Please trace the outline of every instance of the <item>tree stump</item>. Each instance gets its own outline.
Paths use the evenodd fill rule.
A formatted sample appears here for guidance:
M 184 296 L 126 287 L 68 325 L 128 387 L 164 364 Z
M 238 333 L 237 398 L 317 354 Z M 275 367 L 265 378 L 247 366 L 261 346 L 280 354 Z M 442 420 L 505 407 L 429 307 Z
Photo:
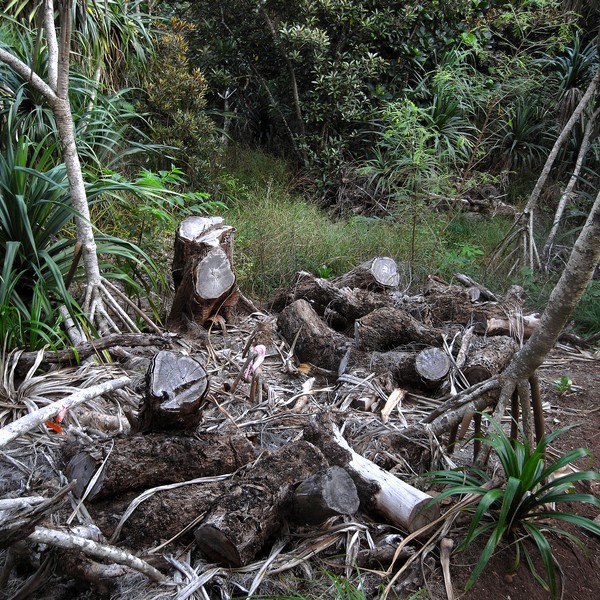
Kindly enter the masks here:
M 233 235 L 236 229 L 224 224 L 223 217 L 212 217 L 208 218 L 194 216 L 184 220 L 178 228 L 175 242 L 172 272 L 175 289 L 175 295 L 167 323 L 168 327 L 180 327 L 188 320 L 204 325 L 211 316 L 221 312 L 228 318 L 239 297 L 239 293 L 233 268 Z
M 154 358 L 150 365 L 146 374 L 146 395 L 140 413 L 138 429 L 142 431 L 161 431 L 170 430 L 193 431 L 199 425 L 201 418 L 200 406 L 208 389 L 208 376 L 201 363 L 189 356 L 182 355 L 169 351 L 161 351 Z

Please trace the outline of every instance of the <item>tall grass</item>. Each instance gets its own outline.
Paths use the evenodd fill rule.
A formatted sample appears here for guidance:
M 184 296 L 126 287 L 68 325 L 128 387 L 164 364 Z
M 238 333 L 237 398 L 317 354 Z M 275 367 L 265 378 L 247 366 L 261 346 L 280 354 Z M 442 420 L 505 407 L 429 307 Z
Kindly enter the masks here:
M 450 279 L 456 270 L 485 279 L 483 260 L 505 233 L 509 224 L 503 220 L 479 221 L 462 216 L 455 217 L 445 231 L 443 239 L 437 240 L 437 233 L 449 215 L 422 210 L 415 231 L 414 258 L 411 262 L 412 221 L 392 220 L 364 217 L 353 217 L 343 221 L 334 221 L 323 211 L 294 192 L 293 176 L 282 161 L 254 151 L 238 153 L 236 160 L 228 165 L 212 198 L 223 201 L 228 207 L 226 220 L 237 228 L 235 256 L 238 282 L 245 293 L 255 298 L 266 298 L 275 288 L 290 285 L 296 272 L 302 270 L 334 276 L 342 274 L 361 262 L 377 256 L 390 256 L 398 262 L 402 276 L 401 285 L 407 289 L 420 287 L 429 273 Z

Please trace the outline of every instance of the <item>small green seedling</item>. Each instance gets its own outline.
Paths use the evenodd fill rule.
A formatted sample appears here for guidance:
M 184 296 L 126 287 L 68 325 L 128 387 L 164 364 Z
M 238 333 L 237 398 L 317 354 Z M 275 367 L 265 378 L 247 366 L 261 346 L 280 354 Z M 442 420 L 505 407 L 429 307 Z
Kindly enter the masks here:
M 573 383 L 569 377 L 565 375 L 560 378 L 553 381 L 553 385 L 555 390 L 558 394 L 562 396 L 568 392 L 572 389 Z

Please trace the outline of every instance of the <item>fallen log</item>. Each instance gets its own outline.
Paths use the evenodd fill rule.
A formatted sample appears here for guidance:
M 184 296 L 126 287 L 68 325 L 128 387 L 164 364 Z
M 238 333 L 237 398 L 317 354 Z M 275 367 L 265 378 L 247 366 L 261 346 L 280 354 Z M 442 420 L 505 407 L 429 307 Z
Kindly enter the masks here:
M 143 405 L 140 409 L 138 429 L 142 431 L 162 431 L 171 430 L 192 431 L 196 429 L 201 419 L 200 407 L 209 388 L 208 376 L 202 364 L 192 357 L 168 351 L 161 351 L 153 359 L 146 373 L 146 392 Z
M 87 496 L 88 500 L 96 500 L 141 489 L 146 489 L 165 484 L 191 480 L 199 477 L 231 473 L 255 458 L 253 445 L 244 435 L 229 435 L 206 433 L 199 437 L 179 436 L 171 434 L 150 433 L 118 438 L 91 446 L 68 444 L 63 451 L 63 461 L 68 479 L 76 481 L 74 493 L 81 498 L 92 480 L 96 478 Z
M 295 342 L 295 353 L 300 362 L 312 364 L 316 367 L 338 373 L 349 369 L 364 370 L 378 374 L 389 373 L 400 386 L 431 387 L 431 382 L 417 373 L 415 363 L 418 353 L 397 351 L 379 352 L 375 351 L 367 352 L 356 349 L 353 340 L 335 331 L 323 322 L 309 303 L 304 300 L 297 300 L 281 312 L 277 321 L 281 334 L 291 344 Z M 389 316 L 397 310 L 409 321 L 412 317 L 397 309 L 391 309 L 392 313 L 385 313 Z M 423 330 L 430 333 L 429 339 L 438 340 L 437 335 L 423 326 Z M 413 334 L 420 330 L 414 318 L 415 326 Z M 396 341 L 403 334 L 395 330 Z M 378 335 L 373 327 L 373 337 Z M 385 332 L 381 335 L 386 336 Z
M 233 266 L 233 235 L 236 229 L 224 224 L 223 217 L 201 217 L 193 216 L 184 220 L 177 229 L 172 270 L 175 292 L 173 303 L 167 322 L 167 326 L 175 328 L 185 325 L 187 320 L 193 321 L 200 325 L 204 325 L 212 315 L 223 312 L 226 319 L 239 298 Z
M 400 479 L 354 451 L 348 444 L 335 424 L 331 425 L 332 434 L 321 425 L 313 423 L 309 430 L 305 432 L 305 436 L 318 446 L 331 463 L 344 468 L 355 482 L 361 502 L 361 507 L 378 512 L 383 515 L 392 523 L 410 532 L 416 531 L 439 516 L 439 508 L 437 504 L 425 507 L 432 500 L 431 496 L 404 482 Z
M 340 467 L 333 466 L 308 478 L 297 487 L 294 493 L 292 517 L 296 522 L 308 524 L 318 524 L 335 515 L 352 515 L 358 510 L 360 503 L 354 482 L 345 470 Z
M 340 287 L 331 280 L 316 277 L 308 272 L 299 272 L 293 285 L 288 289 L 279 290 L 273 294 L 267 303 L 270 309 L 279 312 L 296 300 L 303 299 L 309 302 L 320 316 L 325 316 L 326 312 L 338 314 L 339 325 L 333 327 L 337 330 L 341 330 L 352 324 L 353 320 L 390 303 L 389 299 L 381 294 L 376 292 L 358 288 Z M 325 319 L 330 323 L 330 318 Z
M 374 350 L 381 351 L 389 350 L 396 347 L 416 342 L 428 346 L 442 345 L 444 331 L 425 326 L 405 311 L 391 306 L 386 306 L 373 311 L 355 322 L 355 338 L 356 346 L 359 350 L 368 351 Z
M 234 483 L 228 492 L 219 497 L 194 534 L 197 547 L 209 561 L 232 567 L 237 567 L 248 564 L 267 541 L 281 526 L 282 520 L 290 511 L 295 488 L 299 483 L 327 466 L 326 460 L 316 447 L 305 441 L 297 441 L 282 447 L 274 453 L 265 455 L 238 481 Z
M 396 288 L 399 284 L 400 278 L 395 260 L 388 257 L 376 257 L 359 265 L 340 277 L 334 278 L 331 282 L 337 287 L 346 287 L 380 291 L 392 288 Z
M 451 364 L 448 354 L 439 348 L 433 347 L 420 351 L 415 358 L 415 369 L 417 373 L 428 386 L 435 386 L 445 379 L 449 372 Z
M 277 324 L 282 334 L 291 345 L 295 339 L 295 354 L 301 362 L 311 363 L 321 368 L 337 371 L 351 341 L 350 339 L 327 326 L 306 300 L 297 300 L 283 310 L 278 317 Z

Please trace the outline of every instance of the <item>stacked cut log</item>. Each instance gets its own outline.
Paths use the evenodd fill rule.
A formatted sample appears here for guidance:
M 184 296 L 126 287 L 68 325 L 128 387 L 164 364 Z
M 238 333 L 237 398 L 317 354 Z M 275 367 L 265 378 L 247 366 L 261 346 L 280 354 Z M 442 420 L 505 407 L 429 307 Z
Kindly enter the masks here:
M 304 272 L 298 274 L 295 284 L 287 291 L 278 290 L 271 300 L 271 307 L 280 310 L 278 325 L 283 336 L 291 343 L 295 340 L 295 354 L 300 361 L 341 375 L 346 370 L 366 371 L 378 374 L 391 373 L 397 385 L 430 390 L 443 382 L 456 366 L 452 361 L 459 350 L 463 331 L 470 325 L 478 335 L 471 354 L 465 347 L 467 380 L 478 381 L 502 371 L 518 347 L 516 341 L 528 337 L 537 323 L 537 315 L 522 315 L 522 303 L 516 289 L 500 301 L 494 294 L 466 276 L 457 274 L 456 278 L 464 285 L 452 285 L 431 276 L 422 294 L 408 297 L 397 290 L 397 269 L 390 265 L 391 258 L 380 258 L 364 263 L 344 276 L 330 280 L 321 279 Z M 385 265 L 386 272 L 396 274 L 387 278 L 371 273 L 380 262 Z M 448 346 L 454 342 L 452 350 Z
M 236 229 L 225 224 L 222 217 L 203 217 L 193 216 L 184 220 L 177 229 L 172 270 L 175 293 L 172 307 L 167 322 L 169 327 L 178 328 L 190 321 L 202 326 L 212 317 L 220 313 L 228 320 L 240 296 L 233 268 L 233 235 Z

